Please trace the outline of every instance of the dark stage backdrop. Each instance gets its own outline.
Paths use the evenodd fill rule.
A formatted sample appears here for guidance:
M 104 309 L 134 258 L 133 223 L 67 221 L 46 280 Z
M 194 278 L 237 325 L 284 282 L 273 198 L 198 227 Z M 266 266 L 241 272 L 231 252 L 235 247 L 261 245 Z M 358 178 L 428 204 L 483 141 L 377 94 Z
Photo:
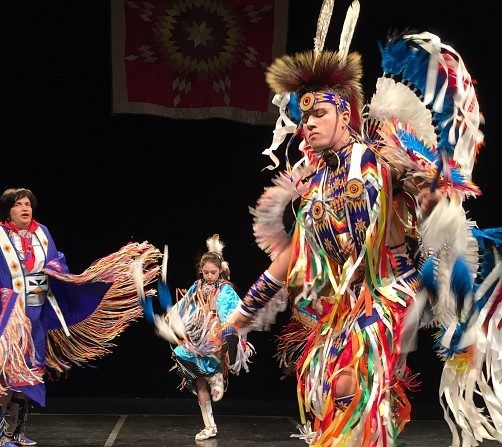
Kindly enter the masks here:
M 65 253 L 72 273 L 80 273 L 94 260 L 113 251 L 129 241 L 147 240 L 162 249 L 167 242 L 170 252 L 168 278 L 172 287 L 188 287 L 195 278 L 195 259 L 205 248 L 205 238 L 218 232 L 226 245 L 224 252 L 232 271 L 232 279 L 242 295 L 268 264 L 267 256 L 254 244 L 249 210 L 274 174 L 261 170 L 270 160 L 260 153 L 271 143 L 272 126 L 255 126 L 219 119 L 192 121 L 137 115 L 111 116 L 110 7 L 102 0 L 76 2 L 68 0 L 10 1 L 2 8 L 4 37 L 3 140 L 1 187 L 29 186 L 40 200 L 36 218 L 50 227 L 59 249 Z M 486 143 L 474 172 L 474 179 L 484 192 L 479 199 L 467 202 L 470 217 L 484 227 L 502 225 L 499 195 L 501 158 L 499 54 L 492 46 L 494 6 L 488 2 L 468 2 L 468 10 L 457 0 L 425 0 L 418 2 L 361 0 L 361 11 L 351 48 L 363 53 L 365 88 L 368 99 L 380 72 L 377 42 L 391 28 L 401 29 L 407 26 L 436 33 L 460 52 L 472 76 L 479 81 L 479 100 L 486 119 Z M 153 333 L 152 327 L 140 319 L 117 339 L 114 353 L 93 363 L 94 368 L 73 368 L 66 379 L 48 385 L 49 397 L 181 397 L 167 344 Z M 253 333 L 248 337 L 258 350 L 250 373 L 232 379 L 228 396 L 267 399 L 295 398 L 294 378 L 283 379 L 274 357 L 274 335 L 279 331 L 282 318 L 271 333 Z M 311 49 L 321 0 L 291 0 L 289 12 L 288 52 Z M 441 367 L 432 352 L 430 333 L 423 332 L 418 350 L 410 356 L 410 363 L 423 380 L 422 391 L 413 396 L 412 404 L 434 407 Z M 335 50 L 348 1 L 338 0 L 325 47 Z

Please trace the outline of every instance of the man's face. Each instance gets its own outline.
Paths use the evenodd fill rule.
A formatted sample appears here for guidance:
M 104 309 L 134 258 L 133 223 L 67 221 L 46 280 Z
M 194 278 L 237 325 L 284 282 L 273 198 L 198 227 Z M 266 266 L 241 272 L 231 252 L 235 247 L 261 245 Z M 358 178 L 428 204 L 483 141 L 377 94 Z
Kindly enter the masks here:
M 346 121 L 348 121 L 349 111 L 338 112 L 334 104 L 327 102 L 320 102 L 315 104 L 313 108 L 307 112 L 302 116 L 302 120 L 305 138 L 315 152 L 320 152 L 340 146 L 341 137 L 345 134 Z

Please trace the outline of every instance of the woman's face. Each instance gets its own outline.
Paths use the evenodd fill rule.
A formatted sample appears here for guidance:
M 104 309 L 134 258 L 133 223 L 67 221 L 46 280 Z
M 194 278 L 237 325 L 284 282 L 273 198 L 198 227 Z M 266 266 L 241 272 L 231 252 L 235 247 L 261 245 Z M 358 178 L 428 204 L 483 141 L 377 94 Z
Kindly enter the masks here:
M 220 268 L 211 262 L 206 262 L 201 268 L 201 272 L 205 281 L 210 284 L 218 280 L 220 273 Z
M 10 209 L 10 217 L 12 222 L 17 226 L 22 229 L 27 229 L 32 219 L 33 215 L 32 207 L 29 198 L 25 196 L 24 198 L 18 199 Z

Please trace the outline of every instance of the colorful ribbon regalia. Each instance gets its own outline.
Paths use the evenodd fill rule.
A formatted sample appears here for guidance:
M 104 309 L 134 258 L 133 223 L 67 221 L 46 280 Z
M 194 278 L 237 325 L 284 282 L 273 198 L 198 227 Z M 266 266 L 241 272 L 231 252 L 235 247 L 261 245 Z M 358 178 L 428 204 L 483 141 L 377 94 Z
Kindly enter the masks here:
M 391 446 L 410 418 L 411 408 L 406 393 L 419 385 L 406 365 L 406 354 L 414 349 L 418 328 L 429 325 L 438 327 L 437 347 L 445 365 L 439 392 L 453 436 L 452 446 L 475 446 L 478 439 L 501 439 L 502 408 L 501 263 L 501 230 L 481 230 L 466 218 L 462 204 L 465 197 L 480 194 L 470 177 L 475 158 L 484 138 L 478 128 L 482 121 L 472 81 L 458 53 L 431 33 L 391 35 L 381 47 L 384 73 L 377 83 L 376 92 L 362 113 L 363 123 L 354 145 L 337 152 L 337 163 L 331 166 L 315 155 L 303 139 L 298 108 L 297 86 L 325 71 L 334 79 L 338 69 L 338 82 L 311 82 L 315 85 L 347 84 L 347 66 L 357 62 L 357 54 L 346 54 L 357 11 L 348 12 L 338 53 L 317 51 L 279 58 L 269 69 L 267 80 L 276 94 L 273 102 L 281 109 L 272 146 L 264 152 L 279 166 L 274 152 L 291 132 L 286 152 L 298 143 L 302 158 L 272 180 L 253 209 L 255 238 L 259 246 L 273 259 L 292 241 L 292 256 L 286 283 L 292 302 L 292 319 L 279 336 L 278 358 L 286 371 L 296 371 L 298 400 L 302 425 L 300 437 L 312 446 Z M 420 216 L 415 196 L 420 184 L 443 192 L 443 197 L 429 217 Z M 338 381 L 351 371 L 355 372 L 355 395 L 335 398 Z M 283 226 L 283 211 L 297 200 L 295 230 L 290 236 Z M 388 244 L 396 232 L 406 237 L 406 249 Z M 358 131 L 356 107 L 352 104 L 352 130 Z M 407 244 L 416 244 L 420 252 L 416 259 Z M 362 74 L 355 69 L 349 78 L 358 83 Z M 485 407 L 474 405 L 478 397 L 484 397 Z M 318 32 L 325 20 L 319 19 Z

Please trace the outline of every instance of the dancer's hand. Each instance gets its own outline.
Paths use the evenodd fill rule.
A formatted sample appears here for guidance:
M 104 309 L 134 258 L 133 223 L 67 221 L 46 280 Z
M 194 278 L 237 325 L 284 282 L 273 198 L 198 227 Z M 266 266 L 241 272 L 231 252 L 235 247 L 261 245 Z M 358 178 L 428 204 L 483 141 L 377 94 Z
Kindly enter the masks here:
M 165 339 L 171 344 L 180 345 L 186 340 L 186 335 L 185 330 L 183 326 L 178 324 L 173 324 L 173 322 L 166 318 L 158 315 L 153 315 L 154 322 L 156 335 Z
M 232 314 L 229 319 L 227 323 L 232 326 L 239 332 L 243 331 L 244 329 L 250 325 L 252 321 L 252 317 L 250 317 L 243 315 L 237 308 Z
M 428 217 L 434 208 L 443 196 L 443 192 L 437 189 L 432 192 L 429 187 L 425 187 L 420 190 L 417 196 L 417 200 L 421 216 L 424 218 Z

